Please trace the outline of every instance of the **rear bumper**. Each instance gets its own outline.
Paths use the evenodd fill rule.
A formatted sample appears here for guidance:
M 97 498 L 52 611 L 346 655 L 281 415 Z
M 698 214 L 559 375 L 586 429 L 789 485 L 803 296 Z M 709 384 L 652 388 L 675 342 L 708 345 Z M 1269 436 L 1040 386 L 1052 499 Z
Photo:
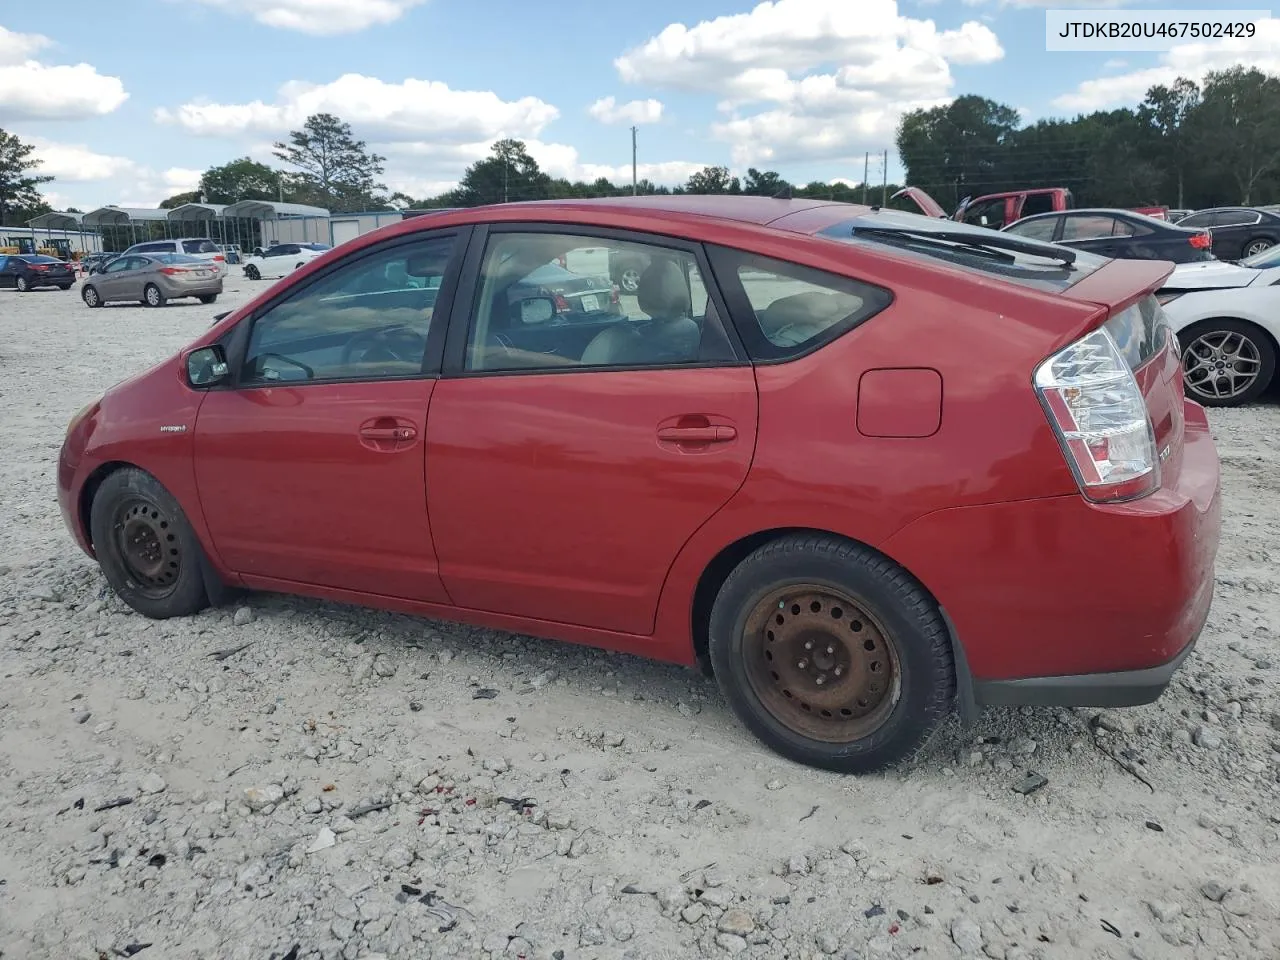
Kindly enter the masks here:
M 975 705 L 1043 704 L 1088 706 L 1138 704 L 1158 699 L 1199 636 L 1210 612 L 1221 520 L 1219 461 L 1202 407 L 1187 402 L 1183 449 L 1168 471 L 1167 486 L 1138 501 L 1096 506 L 1075 495 L 937 511 L 919 519 L 881 545 L 928 587 L 950 618 L 962 668 Z

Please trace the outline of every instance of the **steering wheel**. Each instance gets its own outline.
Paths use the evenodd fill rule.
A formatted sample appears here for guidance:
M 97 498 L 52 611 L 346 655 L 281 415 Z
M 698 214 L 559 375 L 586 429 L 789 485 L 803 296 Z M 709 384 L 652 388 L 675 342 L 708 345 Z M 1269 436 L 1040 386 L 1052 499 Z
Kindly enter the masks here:
M 364 331 L 351 338 L 342 350 L 341 363 L 347 365 L 359 362 L 401 362 L 420 363 L 425 353 L 426 338 L 407 327 L 399 326 L 389 328 Z

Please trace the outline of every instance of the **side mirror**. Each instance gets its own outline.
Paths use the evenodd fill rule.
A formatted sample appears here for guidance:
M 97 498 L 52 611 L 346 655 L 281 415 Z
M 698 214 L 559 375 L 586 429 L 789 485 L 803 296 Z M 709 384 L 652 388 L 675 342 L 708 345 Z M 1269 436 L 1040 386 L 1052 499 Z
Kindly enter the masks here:
M 519 317 L 522 324 L 540 324 L 550 321 L 556 314 L 555 301 L 549 297 L 535 297 L 521 300 L 518 304 Z
M 230 368 L 227 362 L 224 349 L 218 344 L 192 351 L 187 357 L 186 372 L 188 382 L 193 388 L 202 389 L 226 382 L 230 375 Z

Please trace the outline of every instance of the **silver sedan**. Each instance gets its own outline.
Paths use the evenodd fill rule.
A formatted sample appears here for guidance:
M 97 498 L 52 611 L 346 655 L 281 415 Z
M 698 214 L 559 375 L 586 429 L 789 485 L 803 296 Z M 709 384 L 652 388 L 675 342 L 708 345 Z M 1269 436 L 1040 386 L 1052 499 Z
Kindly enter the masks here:
M 82 298 L 89 307 L 98 307 L 110 301 L 131 301 L 158 308 L 174 298 L 194 297 L 206 304 L 213 303 L 223 290 L 223 281 L 214 264 L 196 257 L 183 254 L 125 254 L 109 262 L 101 271 L 87 278 L 82 289 Z

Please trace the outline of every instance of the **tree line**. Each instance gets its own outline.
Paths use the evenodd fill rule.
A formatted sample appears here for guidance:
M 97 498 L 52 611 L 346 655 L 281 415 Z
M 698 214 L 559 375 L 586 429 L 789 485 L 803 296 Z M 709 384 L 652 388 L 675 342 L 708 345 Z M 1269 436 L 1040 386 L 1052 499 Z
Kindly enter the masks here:
M 1184 77 L 1149 89 L 1139 106 L 1023 124 L 1015 107 L 969 94 L 933 109 L 912 111 L 902 118 L 895 139 L 906 182 L 927 190 L 948 210 L 965 197 L 1025 188 L 1063 186 L 1073 190 L 1076 206 L 1165 206 L 1185 208 L 1280 201 L 1280 79 L 1254 68 L 1237 67 L 1208 74 L 1202 85 Z M 499 139 L 487 156 L 467 166 L 456 188 L 435 196 L 417 198 L 390 190 L 381 182 L 386 160 L 353 135 L 350 125 L 332 114 L 318 113 L 272 148 L 281 168 L 243 157 L 206 169 L 196 190 L 168 197 L 159 206 L 169 208 L 192 201 L 224 204 L 243 199 L 275 200 L 322 206 L 334 212 L 471 206 L 512 201 L 631 195 L 634 186 L 602 178 L 590 181 L 554 177 L 542 170 L 520 139 Z M 674 188 L 639 179 L 633 190 L 639 194 L 702 194 L 787 195 L 852 202 L 887 202 L 898 184 L 790 183 L 777 171 L 749 168 L 740 178 L 724 166 L 707 166 Z M 33 146 L 0 129 L 0 224 L 19 225 L 50 209 L 39 188 L 54 178 L 40 173 Z

